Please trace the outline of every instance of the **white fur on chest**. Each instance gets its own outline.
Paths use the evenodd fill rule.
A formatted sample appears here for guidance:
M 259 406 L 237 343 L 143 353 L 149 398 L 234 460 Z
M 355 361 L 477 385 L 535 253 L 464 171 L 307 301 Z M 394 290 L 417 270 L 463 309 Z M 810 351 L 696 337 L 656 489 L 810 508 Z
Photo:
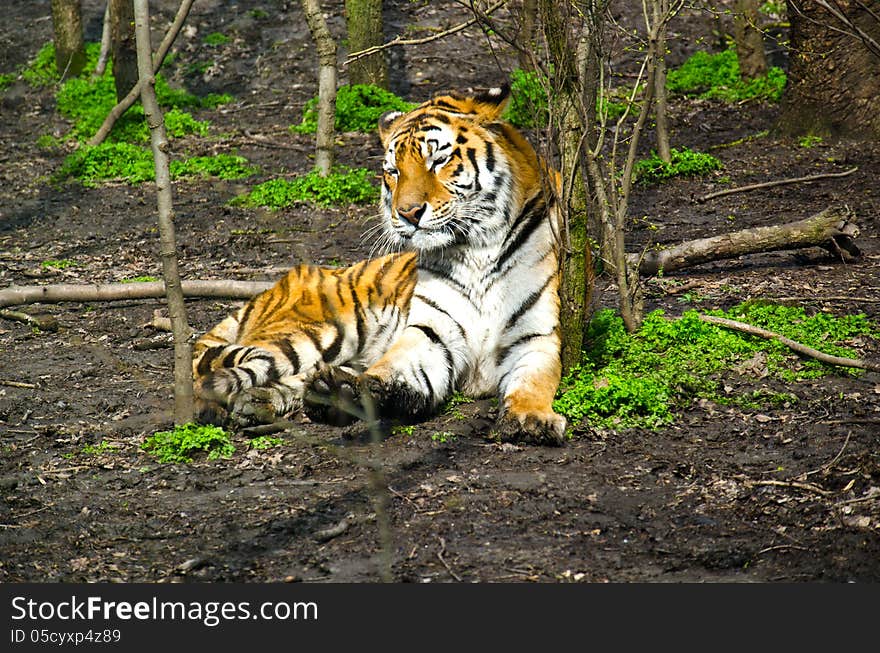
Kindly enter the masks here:
M 499 254 L 498 248 L 476 248 L 469 251 L 447 268 L 447 277 L 420 271 L 409 323 L 429 326 L 450 346 L 453 356 L 464 364 L 459 367 L 467 372 L 459 381 L 460 390 L 471 396 L 485 396 L 497 392 L 500 379 L 504 372 L 498 365 L 498 352 L 505 342 L 509 342 L 511 335 L 508 322 L 517 309 L 534 293 L 540 289 L 540 279 L 546 276 L 543 263 L 526 256 L 501 273 L 495 269 Z M 552 329 L 552 323 L 531 325 L 535 329 Z M 418 300 L 419 296 L 427 298 L 431 304 Z

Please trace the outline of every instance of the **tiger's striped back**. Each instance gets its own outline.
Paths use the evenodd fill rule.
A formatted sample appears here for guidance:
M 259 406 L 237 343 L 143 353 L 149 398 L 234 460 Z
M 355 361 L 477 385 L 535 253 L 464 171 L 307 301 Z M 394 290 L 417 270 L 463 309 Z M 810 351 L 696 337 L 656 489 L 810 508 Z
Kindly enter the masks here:
M 365 369 L 382 355 L 404 328 L 416 279 L 415 254 L 392 254 L 339 269 L 303 265 L 293 268 L 271 288 L 258 295 L 198 339 L 194 347 L 193 368 L 198 411 L 202 422 L 223 422 L 231 410 L 238 422 L 265 421 L 262 417 L 247 412 L 257 398 L 276 416 L 286 415 L 301 407 L 303 380 L 320 365 L 344 366 L 356 370 Z

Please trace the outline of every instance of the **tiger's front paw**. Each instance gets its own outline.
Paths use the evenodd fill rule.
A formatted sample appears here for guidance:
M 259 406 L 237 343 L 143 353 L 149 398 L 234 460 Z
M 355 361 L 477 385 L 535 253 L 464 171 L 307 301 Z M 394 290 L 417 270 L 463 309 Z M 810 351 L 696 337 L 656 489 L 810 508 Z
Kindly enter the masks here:
M 194 407 L 195 420 L 198 424 L 222 426 L 226 425 L 228 421 L 228 412 L 226 408 L 218 402 L 211 399 L 196 397 Z
M 344 369 L 337 367 L 323 367 L 314 373 L 307 382 L 303 406 L 304 413 L 313 421 L 338 426 L 346 426 L 364 417 L 364 401 L 370 396 L 360 377 Z
M 526 442 L 539 445 L 552 446 L 563 446 L 565 439 L 566 418 L 554 412 L 538 413 L 518 413 L 508 412 L 500 417 L 492 433 L 495 438 L 507 442 Z
M 263 387 L 250 387 L 237 394 L 232 402 L 229 413 L 230 422 L 239 427 L 247 427 L 260 424 L 270 424 L 276 421 L 280 416 L 277 411 L 277 392 L 273 388 Z

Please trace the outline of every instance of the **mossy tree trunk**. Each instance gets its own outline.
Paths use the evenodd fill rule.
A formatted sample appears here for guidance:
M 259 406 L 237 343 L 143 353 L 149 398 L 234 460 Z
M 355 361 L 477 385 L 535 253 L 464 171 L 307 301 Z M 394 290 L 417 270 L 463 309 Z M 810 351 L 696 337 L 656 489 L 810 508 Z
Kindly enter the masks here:
M 657 35 L 657 54 L 655 60 L 654 73 L 651 81 L 654 85 L 657 151 L 661 160 L 667 163 L 671 163 L 671 152 L 668 120 L 666 82 L 667 76 L 665 59 L 667 47 L 666 38 L 667 30 L 663 17 L 670 11 L 670 0 L 651 0 L 651 8 L 652 24 L 659 24 Z
M 136 45 L 134 30 L 134 16 L 132 0 L 110 0 L 111 33 L 112 49 L 112 64 L 117 100 L 119 102 L 123 101 L 128 94 L 138 82 L 138 69 Z
M 84 46 L 81 9 L 81 0 L 52 0 L 51 5 L 54 34 L 55 57 L 57 70 L 62 80 L 80 75 L 85 65 L 86 58 Z
M 156 98 L 150 32 L 148 0 L 134 0 L 132 13 L 136 24 L 136 50 L 142 102 L 150 133 L 156 180 L 160 252 L 174 343 L 174 421 L 178 426 L 192 421 L 194 409 L 191 347 L 189 343 L 190 329 L 188 325 L 178 265 L 168 154 L 168 143 L 163 116 Z
M 742 79 L 753 79 L 766 74 L 767 70 L 767 63 L 763 40 L 763 34 L 759 26 L 759 0 L 737 0 L 734 4 L 734 38 L 740 72 Z
M 788 0 L 788 12 L 791 26 L 790 37 L 790 66 L 787 86 L 783 96 L 779 125 L 781 132 L 790 135 L 843 135 L 880 140 L 880 11 L 870 3 L 854 0 L 838 0 L 834 3 Z
M 557 145 L 561 182 L 559 204 L 563 219 L 560 253 L 560 321 L 563 369 L 567 371 L 581 361 L 585 328 L 589 320 L 589 302 L 593 281 L 592 251 L 588 231 L 589 199 L 583 176 L 582 153 L 588 129 L 584 104 L 595 107 L 595 84 L 588 84 L 586 94 L 592 93 L 592 99 L 584 98 L 585 34 L 572 31 L 575 6 L 550 0 L 538 0 L 538 10 L 544 38 L 548 46 L 549 90 L 550 140 Z
M 335 127 L 335 108 L 337 77 L 337 47 L 324 19 L 319 0 L 301 0 L 308 24 L 317 48 L 319 61 L 318 84 L 318 115 L 316 139 L 316 167 L 322 176 L 327 176 L 332 168 L 334 157 Z
M 357 52 L 383 44 L 382 0 L 345 0 L 345 6 L 349 53 Z M 356 59 L 349 64 L 348 70 L 349 82 L 353 84 L 371 84 L 387 90 L 389 82 L 388 77 L 388 69 L 384 50 Z

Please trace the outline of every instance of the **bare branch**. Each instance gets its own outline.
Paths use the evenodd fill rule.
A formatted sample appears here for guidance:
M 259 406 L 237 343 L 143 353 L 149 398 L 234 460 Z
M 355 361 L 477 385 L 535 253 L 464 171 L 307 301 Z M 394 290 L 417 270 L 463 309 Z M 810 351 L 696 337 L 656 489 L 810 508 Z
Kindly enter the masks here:
M 801 177 L 759 183 L 728 189 L 707 194 L 695 199 L 696 202 L 701 203 L 711 199 L 731 194 L 750 191 L 758 189 L 798 183 L 804 183 L 824 179 L 845 177 L 852 174 L 858 170 L 858 167 L 854 167 L 849 170 L 838 173 L 825 173 Z
M 698 318 L 702 321 L 768 339 L 776 340 L 798 353 L 815 359 L 826 364 L 875 371 L 880 371 L 880 364 L 868 361 L 830 355 L 776 333 L 745 323 L 725 318 L 700 314 Z
M 378 52 L 395 46 L 410 45 L 418 45 L 441 39 L 463 30 L 473 25 L 482 19 L 479 15 L 465 22 L 443 31 L 427 37 L 412 39 L 404 39 L 399 36 L 388 42 L 378 46 L 374 46 L 358 52 L 350 53 L 344 63 L 347 65 L 351 62 Z M 508 0 L 500 0 L 483 12 L 483 16 L 489 15 L 501 7 L 507 4 Z

